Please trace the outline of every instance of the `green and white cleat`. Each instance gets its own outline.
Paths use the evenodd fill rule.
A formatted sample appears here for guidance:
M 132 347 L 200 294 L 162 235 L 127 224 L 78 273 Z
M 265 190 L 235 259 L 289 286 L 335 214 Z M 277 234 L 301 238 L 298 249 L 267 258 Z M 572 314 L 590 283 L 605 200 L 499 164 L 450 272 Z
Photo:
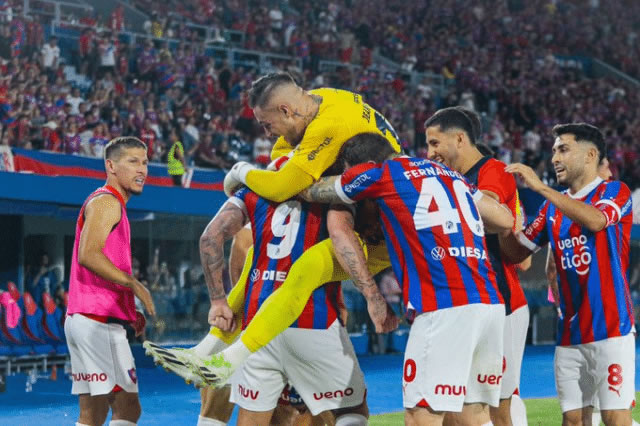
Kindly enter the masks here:
M 193 369 L 191 360 L 198 357 L 191 348 L 165 348 L 150 341 L 145 341 L 143 344 L 147 355 L 153 357 L 155 363 L 162 366 L 166 371 L 174 373 L 184 379 L 186 384 L 194 384 L 198 387 L 205 386 L 201 378 L 192 372 Z
M 221 352 L 213 355 L 209 358 L 194 357 L 190 361 L 193 374 L 197 375 L 207 386 L 214 388 L 220 388 L 224 386 L 235 371 L 236 367 L 226 360 Z

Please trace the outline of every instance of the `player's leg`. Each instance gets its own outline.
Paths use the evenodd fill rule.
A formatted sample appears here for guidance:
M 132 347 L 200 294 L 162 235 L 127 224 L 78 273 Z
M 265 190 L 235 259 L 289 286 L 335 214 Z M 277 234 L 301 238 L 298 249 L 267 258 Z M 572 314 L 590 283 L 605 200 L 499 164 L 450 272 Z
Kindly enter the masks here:
M 237 426 L 269 426 L 271 423 L 271 419 L 273 415 L 273 409 L 266 411 L 250 411 L 240 407 L 238 417 Z
M 571 346 L 557 346 L 555 350 L 554 365 L 554 372 L 558 397 L 562 412 L 562 426 L 573 426 L 590 425 L 595 397 L 595 391 L 593 385 L 594 379 L 588 369 L 587 362 L 583 353 L 583 345 L 575 345 Z
M 133 356 L 126 337 L 126 333 L 123 327 L 117 324 L 108 324 L 96 321 L 80 314 L 75 314 L 68 317 L 65 322 L 65 329 L 71 360 L 73 382 L 72 387 L 72 393 L 79 395 L 80 414 L 78 422 L 82 424 L 103 424 L 108 413 L 112 390 L 117 386 L 129 392 L 137 394 L 138 390 Z
M 368 425 L 369 411 L 367 402 L 365 398 L 362 403 L 358 406 L 335 410 L 332 412 L 335 417 L 335 426 L 353 426 Z
M 271 343 L 249 357 L 241 368 L 232 377 L 230 383 L 230 401 L 240 407 L 237 425 L 268 425 L 287 381 L 283 373 L 283 368 L 281 336 L 277 336 Z
M 562 426 L 592 426 L 593 407 L 589 406 L 574 410 L 570 410 L 563 413 Z
M 90 393 L 90 387 L 88 381 L 84 380 L 82 374 L 87 371 L 83 358 L 83 352 L 81 352 L 79 346 L 82 342 L 76 342 L 76 334 L 79 334 L 78 326 L 75 324 L 78 320 L 73 315 L 66 319 L 64 326 L 67 345 L 69 349 L 72 374 L 72 394 L 78 395 L 80 413 L 78 418 L 77 425 L 87 425 L 102 424 L 106 418 L 109 408 L 108 395 L 99 395 L 92 397 Z M 84 335 L 79 335 L 78 338 L 82 339 Z
M 118 391 L 111 394 L 109 399 L 112 411 L 112 418 L 108 426 L 131 426 L 135 425 L 140 417 L 142 411 L 138 395 L 138 393 L 127 392 L 123 391 Z
M 460 424 L 475 424 L 480 425 L 491 424 L 489 407 L 498 407 L 500 402 L 501 382 L 504 370 L 504 324 L 505 320 L 504 305 L 470 305 L 467 321 L 478 322 L 482 324 L 481 329 L 471 337 L 475 340 L 472 364 L 467 384 L 467 394 L 465 398 L 465 404 L 461 413 L 454 413 Z
M 443 424 L 444 416 L 445 412 L 437 412 L 428 407 L 419 407 L 417 406 L 409 409 L 405 409 L 405 426 L 439 426 Z
M 618 425 L 625 426 L 632 426 L 631 408 L 635 398 L 635 338 L 634 333 L 630 333 L 625 336 L 611 338 L 586 345 L 590 347 L 587 355 L 595 366 L 593 374 L 597 379 L 596 383 L 600 384 L 596 392 L 602 419 L 606 426 Z
M 495 426 L 513 426 L 511 408 L 511 397 L 519 390 L 520 378 L 520 373 L 526 340 L 527 331 L 529 322 L 529 307 L 525 305 L 505 317 L 504 336 L 504 348 L 503 371 L 500 395 L 500 403 L 499 407 L 490 407 L 491 419 Z
M 100 395 L 92 396 L 88 393 L 78 395 L 80 412 L 77 424 L 82 425 L 91 425 L 102 424 L 105 422 L 109 409 L 109 395 Z
M 201 389 L 201 408 L 197 426 L 219 426 L 227 424 L 232 414 L 235 405 L 229 401 L 231 389 L 228 385 L 219 389 L 207 388 Z

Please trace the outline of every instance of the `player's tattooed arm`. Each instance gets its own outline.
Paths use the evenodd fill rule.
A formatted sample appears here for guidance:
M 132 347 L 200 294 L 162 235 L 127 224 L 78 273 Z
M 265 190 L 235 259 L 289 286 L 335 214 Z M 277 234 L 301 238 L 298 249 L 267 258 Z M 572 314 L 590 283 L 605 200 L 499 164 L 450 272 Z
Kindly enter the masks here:
M 303 199 L 310 202 L 325 203 L 344 203 L 337 193 L 335 187 L 335 181 L 341 177 L 339 176 L 321 177 L 317 182 L 304 190 L 299 194 Z
M 389 308 L 377 285 L 368 270 L 363 247 L 356 235 L 354 229 L 355 224 L 353 215 L 350 210 L 342 206 L 333 206 L 328 215 L 328 227 L 337 260 L 340 264 L 351 277 L 355 285 L 364 296 L 367 301 L 368 312 L 376 328 L 376 331 L 380 333 L 391 331 L 398 327 L 398 319 Z
M 242 209 L 233 204 L 228 202 L 221 209 L 213 219 L 208 224 L 200 238 L 199 245 L 200 256 L 205 279 L 211 301 L 225 298 L 225 294 L 223 282 L 223 272 L 225 259 L 224 254 L 224 243 L 231 238 L 242 229 L 245 224 L 247 219 Z

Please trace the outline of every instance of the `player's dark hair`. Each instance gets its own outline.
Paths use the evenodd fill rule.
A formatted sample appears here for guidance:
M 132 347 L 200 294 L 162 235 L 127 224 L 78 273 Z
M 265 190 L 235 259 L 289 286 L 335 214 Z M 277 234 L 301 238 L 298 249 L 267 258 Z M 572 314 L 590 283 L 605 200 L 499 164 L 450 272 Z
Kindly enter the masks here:
M 558 137 L 565 134 L 572 134 L 577 142 L 590 143 L 596 146 L 599 153 L 599 160 L 598 164 L 601 164 L 603 160 L 607 155 L 607 148 L 603 133 L 600 129 L 595 126 L 585 123 L 570 123 L 566 124 L 560 124 L 553 127 L 552 132 L 555 137 Z
M 132 148 L 143 148 L 146 152 L 147 148 L 145 143 L 139 139 L 135 137 L 129 136 L 120 136 L 122 137 L 117 137 L 108 142 L 104 150 L 104 159 L 112 159 L 116 160 L 119 159 L 125 149 Z
M 479 143 L 475 145 L 479 152 L 484 156 L 494 157 L 495 153 L 494 152 L 490 147 L 483 143 Z
M 479 116 L 473 111 L 460 107 L 449 107 L 437 111 L 437 112 L 424 122 L 424 128 L 439 126 L 441 131 L 445 132 L 455 128 L 464 131 L 467 135 L 471 143 L 475 145 L 481 134 L 481 124 Z
M 381 163 L 390 157 L 395 151 L 386 138 L 378 133 L 360 133 L 347 140 L 342 147 L 338 157 L 339 164 L 349 164 L 350 166 L 371 161 L 377 163 Z
M 289 73 L 283 72 L 276 72 L 267 74 L 259 78 L 253 82 L 248 92 L 249 96 L 249 105 L 251 108 L 264 107 L 270 99 L 275 89 L 284 85 L 296 84 L 295 80 Z

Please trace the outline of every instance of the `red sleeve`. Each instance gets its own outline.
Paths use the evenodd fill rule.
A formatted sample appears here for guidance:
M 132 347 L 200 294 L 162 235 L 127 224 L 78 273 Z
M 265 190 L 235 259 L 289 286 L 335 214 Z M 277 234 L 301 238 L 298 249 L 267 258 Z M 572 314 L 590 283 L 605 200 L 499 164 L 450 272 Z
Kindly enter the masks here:
M 489 160 L 482 168 L 478 176 L 478 189 L 483 190 L 490 191 L 498 195 L 500 203 L 509 205 L 510 202 L 516 192 L 517 188 L 515 178 L 511 173 L 507 173 L 504 169 L 506 165 L 496 160 Z

